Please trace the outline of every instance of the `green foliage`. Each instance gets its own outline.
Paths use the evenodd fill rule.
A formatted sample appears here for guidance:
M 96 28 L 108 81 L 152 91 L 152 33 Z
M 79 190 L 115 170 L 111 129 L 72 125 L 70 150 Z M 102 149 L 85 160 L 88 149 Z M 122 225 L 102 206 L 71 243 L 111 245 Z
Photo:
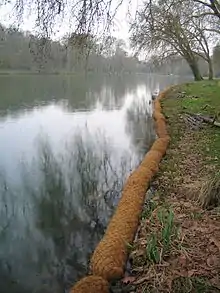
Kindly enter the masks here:
M 160 251 L 158 246 L 158 242 L 157 235 L 153 233 L 152 235 L 151 233 L 149 240 L 148 238 L 148 243 L 146 249 L 146 253 L 149 261 L 155 263 L 159 263 L 160 261 Z
M 152 229 L 150 234 L 147 240 L 146 252 L 146 256 L 148 260 L 152 263 L 158 263 L 161 261 L 161 257 L 165 256 L 166 253 L 168 253 L 174 238 L 177 234 L 177 227 L 175 226 L 174 219 L 174 213 L 172 209 L 173 208 L 167 207 L 164 203 L 158 210 L 156 214 L 156 219 L 155 217 L 155 213 L 154 215 L 152 214 L 151 223 L 153 227 L 155 223 L 159 221 L 158 225 L 155 226 L 157 230 L 155 230 L 155 228 Z M 156 205 L 153 206 L 156 207 Z
M 129 253 L 133 251 L 135 247 L 132 243 L 126 243 L 127 249 Z
M 181 91 L 185 92 L 186 93 L 186 97 L 178 100 L 178 104 L 187 111 L 195 113 L 201 113 L 209 115 L 217 115 L 220 111 L 220 105 L 219 101 L 220 97 L 219 95 L 220 89 L 220 81 L 216 80 L 212 81 L 204 81 L 193 83 L 189 83 L 181 87 Z M 198 98 L 191 98 L 195 96 Z
M 205 80 L 200 82 L 187 83 L 175 89 L 175 92 L 180 93 L 185 93 L 183 98 L 173 98 L 167 99 L 163 101 L 164 109 L 168 118 L 169 123 L 172 124 L 171 133 L 172 140 L 171 144 L 175 144 L 184 133 L 186 126 L 182 123 L 180 121 L 178 116 L 183 116 L 185 112 L 194 113 L 200 113 L 208 116 L 215 117 L 220 122 L 220 98 L 219 94 L 220 90 L 220 80 L 209 81 Z M 211 125 L 207 125 L 203 129 L 194 132 L 195 140 L 194 147 L 199 147 L 203 154 L 206 161 L 217 167 L 220 163 L 220 129 L 217 127 L 212 127 Z
M 162 239 L 163 247 L 165 250 L 165 251 L 169 248 L 173 234 L 174 230 L 174 214 L 172 210 L 172 209 L 167 210 L 161 209 L 158 212 L 158 216 L 160 223 L 162 227 L 161 237 Z

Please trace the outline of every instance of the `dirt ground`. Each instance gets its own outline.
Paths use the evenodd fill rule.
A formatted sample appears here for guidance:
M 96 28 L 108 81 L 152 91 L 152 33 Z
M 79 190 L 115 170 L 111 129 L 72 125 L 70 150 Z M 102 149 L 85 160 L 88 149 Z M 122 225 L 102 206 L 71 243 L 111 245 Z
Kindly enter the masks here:
M 147 292 L 151 293 L 164 292 L 182 293 L 191 292 L 220 292 L 220 209 L 217 205 L 210 208 L 202 208 L 200 199 L 202 186 L 218 172 L 218 164 L 210 164 L 210 149 L 204 152 L 204 143 L 209 148 L 209 138 L 204 135 L 209 132 L 209 126 L 205 126 L 200 130 L 193 129 L 186 123 L 182 111 L 173 109 L 170 101 L 179 89 L 170 94 L 169 99 L 163 103 L 163 110 L 166 116 L 170 135 L 172 139 L 166 155 L 161 164 L 159 172 L 151 185 L 151 200 L 148 195 L 142 214 L 139 228 L 133 244 L 129 245 L 130 252 L 129 263 L 131 267 L 122 281 L 123 292 Z

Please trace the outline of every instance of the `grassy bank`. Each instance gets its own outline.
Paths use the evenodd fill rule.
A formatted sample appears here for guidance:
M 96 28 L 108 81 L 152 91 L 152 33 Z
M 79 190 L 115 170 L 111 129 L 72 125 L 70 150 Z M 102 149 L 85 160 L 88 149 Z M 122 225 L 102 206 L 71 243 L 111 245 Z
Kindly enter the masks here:
M 207 117 L 215 117 L 216 121 L 220 120 L 220 81 L 204 81 L 179 86 L 172 89 L 162 103 L 164 115 L 166 115 L 171 141 L 167 154 L 161 164 L 160 170 L 152 185 L 151 192 L 153 196 L 152 200 L 147 200 L 142 214 L 140 226 L 134 243 L 131 248 L 130 260 L 132 264 L 132 276 L 126 277 L 123 281 L 128 292 L 172 292 L 176 293 L 197 292 L 220 292 L 220 178 L 219 172 L 220 154 L 220 128 L 208 123 L 200 122 L 192 123 L 190 114 L 201 114 Z

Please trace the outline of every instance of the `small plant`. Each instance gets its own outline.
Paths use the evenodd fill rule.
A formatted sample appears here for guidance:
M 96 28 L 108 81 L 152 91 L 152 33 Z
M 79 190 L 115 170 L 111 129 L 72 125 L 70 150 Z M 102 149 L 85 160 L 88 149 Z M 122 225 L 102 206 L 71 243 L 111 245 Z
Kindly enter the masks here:
M 172 239 L 178 234 L 177 228 L 174 223 L 174 214 L 173 210 L 169 207 L 164 207 L 159 209 L 156 215 L 157 216 L 157 220 L 153 217 L 152 216 L 151 222 L 154 227 L 155 225 L 155 221 L 159 221 L 160 227 L 161 228 L 154 232 L 152 231 L 150 235 L 147 240 L 146 254 L 149 261 L 153 263 L 159 263 L 163 254 L 169 250 L 171 243 Z
M 127 249 L 129 253 L 133 251 L 135 247 L 134 244 L 130 243 L 126 243 Z
M 201 188 L 198 200 L 203 209 L 212 209 L 216 207 L 220 206 L 220 176 L 219 171 L 215 176 L 203 184 Z
M 165 251 L 168 250 L 171 242 L 171 239 L 174 234 L 174 214 L 172 210 L 173 209 L 166 210 L 162 210 L 162 209 L 158 211 L 158 218 L 162 227 L 161 235 L 162 239 L 162 243 Z
M 153 200 L 148 200 L 145 205 L 141 216 L 142 219 L 146 219 L 150 217 L 152 213 L 155 209 L 157 206 L 157 202 L 156 202 Z
M 155 234 L 151 234 L 150 239 L 149 237 L 148 243 L 146 249 L 147 256 L 149 261 L 155 263 L 159 263 L 160 261 L 160 254 L 159 249 L 157 243 L 158 245 L 157 236 Z

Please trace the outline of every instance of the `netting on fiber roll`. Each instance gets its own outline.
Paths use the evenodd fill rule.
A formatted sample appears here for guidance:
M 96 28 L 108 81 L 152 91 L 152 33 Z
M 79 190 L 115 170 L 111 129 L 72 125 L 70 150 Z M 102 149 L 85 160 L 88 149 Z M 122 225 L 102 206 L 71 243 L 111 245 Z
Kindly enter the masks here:
M 71 291 L 71 293 L 104 293 L 108 292 L 108 281 L 118 279 L 122 277 L 124 272 L 124 268 L 127 260 L 128 244 L 132 242 L 136 232 L 146 193 L 152 178 L 158 171 L 160 161 L 166 152 L 170 138 L 167 131 L 165 118 L 161 111 L 162 111 L 160 100 L 165 97 L 167 89 L 164 92 L 160 93 L 155 102 L 154 116 L 156 129 L 157 134 L 159 138 L 155 141 L 150 149 L 137 169 L 131 173 L 124 186 L 121 198 L 114 214 L 108 226 L 105 234 L 93 253 L 90 264 L 90 271 L 92 275 L 81 280 L 75 285 Z

